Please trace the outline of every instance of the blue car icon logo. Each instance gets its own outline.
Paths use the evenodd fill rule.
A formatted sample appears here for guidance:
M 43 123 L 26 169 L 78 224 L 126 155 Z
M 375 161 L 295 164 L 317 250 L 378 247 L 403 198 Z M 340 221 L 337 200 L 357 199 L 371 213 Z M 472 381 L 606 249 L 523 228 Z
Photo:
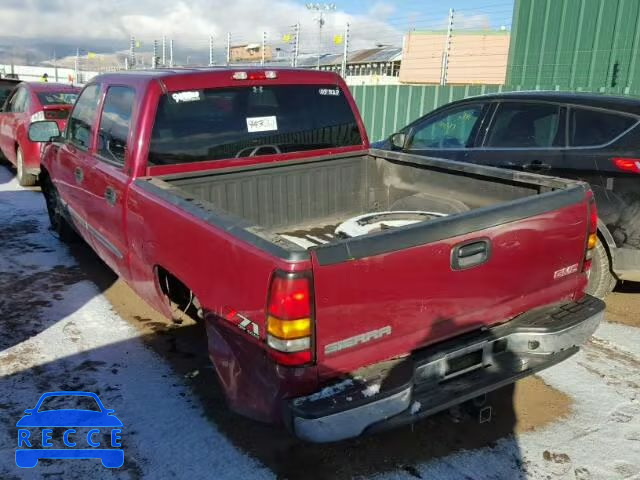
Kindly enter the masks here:
M 106 409 L 95 393 L 76 391 L 47 392 L 41 396 L 34 408 L 25 410 L 25 415 L 17 422 L 18 432 L 18 447 L 15 453 L 16 466 L 23 468 L 34 468 L 40 459 L 100 459 L 104 467 L 113 468 L 121 467 L 124 462 L 124 451 L 120 448 L 122 422 L 115 416 L 113 409 Z M 76 408 L 66 408 L 71 404 Z

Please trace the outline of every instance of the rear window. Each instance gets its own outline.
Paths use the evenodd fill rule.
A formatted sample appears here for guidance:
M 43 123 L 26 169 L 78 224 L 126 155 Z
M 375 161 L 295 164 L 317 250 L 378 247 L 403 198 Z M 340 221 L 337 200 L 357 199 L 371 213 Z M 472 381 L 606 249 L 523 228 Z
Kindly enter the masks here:
M 37 96 L 40 102 L 43 106 L 52 105 L 58 105 L 62 104 L 69 105 L 73 105 L 78 96 L 78 93 L 66 92 L 47 92 L 45 93 L 38 93 Z
M 280 153 L 358 145 L 363 142 L 353 113 L 342 91 L 335 86 L 317 85 L 277 86 L 261 86 L 198 90 L 168 93 L 161 97 L 151 139 L 149 161 L 150 165 L 162 165 Z
M 580 108 L 572 108 L 570 118 L 570 146 L 594 146 L 609 143 L 637 122 L 635 117 L 613 113 Z

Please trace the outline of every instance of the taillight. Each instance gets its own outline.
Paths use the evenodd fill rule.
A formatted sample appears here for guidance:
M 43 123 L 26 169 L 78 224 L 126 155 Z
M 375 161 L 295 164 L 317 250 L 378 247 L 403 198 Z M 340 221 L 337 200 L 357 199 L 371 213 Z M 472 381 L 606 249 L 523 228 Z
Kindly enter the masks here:
M 585 256 L 585 260 L 583 264 L 583 272 L 588 272 L 591 268 L 593 253 L 598 241 L 597 231 L 598 223 L 598 216 L 597 207 L 593 193 L 590 189 L 587 194 L 589 209 L 589 225 Z
M 308 274 L 288 274 L 281 272 L 275 272 L 271 282 L 267 307 L 267 343 L 270 348 L 270 354 L 275 361 L 284 365 L 297 366 L 312 362 L 312 345 L 313 329 L 312 306 L 312 293 L 310 277 Z
M 617 169 L 625 172 L 632 173 L 640 174 L 640 159 L 634 158 L 613 158 L 612 162 Z
M 45 114 L 42 110 L 31 115 L 30 120 L 31 123 L 38 121 L 42 121 L 45 120 Z
M 69 110 L 63 109 L 59 109 L 61 110 L 46 110 L 44 113 L 45 119 L 50 120 L 62 120 L 67 118 L 69 114 Z
M 277 71 L 259 71 L 255 72 L 251 71 L 250 72 L 242 71 L 237 71 L 232 74 L 232 79 L 237 80 L 260 80 L 277 79 Z

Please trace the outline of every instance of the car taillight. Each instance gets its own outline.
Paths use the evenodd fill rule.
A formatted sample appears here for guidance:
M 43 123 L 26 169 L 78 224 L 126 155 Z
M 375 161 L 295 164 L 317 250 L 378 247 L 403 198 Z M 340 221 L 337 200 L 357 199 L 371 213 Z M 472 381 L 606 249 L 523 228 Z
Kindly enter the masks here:
M 593 193 L 590 189 L 587 194 L 589 205 L 589 225 L 588 234 L 585 257 L 583 265 L 583 272 L 588 272 L 591 267 L 594 249 L 596 248 L 598 240 L 597 232 L 598 222 L 598 216 L 597 207 Z
M 232 74 L 232 79 L 237 80 L 260 80 L 277 79 L 277 71 L 261 71 L 255 72 L 237 71 Z
M 634 158 L 613 158 L 612 162 L 617 169 L 624 172 L 640 174 L 640 159 Z
M 312 306 L 312 293 L 310 277 L 308 274 L 288 274 L 281 272 L 275 272 L 271 282 L 267 307 L 267 343 L 270 348 L 269 353 L 276 362 L 283 365 L 296 366 L 307 364 L 312 361 L 312 345 L 313 329 Z
M 59 110 L 46 110 L 44 113 L 45 119 L 50 120 L 62 120 L 67 118 L 69 114 L 69 110 L 61 109 Z
M 30 118 L 30 122 L 32 123 L 34 122 L 41 121 L 45 120 L 45 113 L 42 111 L 41 111 L 34 113 Z

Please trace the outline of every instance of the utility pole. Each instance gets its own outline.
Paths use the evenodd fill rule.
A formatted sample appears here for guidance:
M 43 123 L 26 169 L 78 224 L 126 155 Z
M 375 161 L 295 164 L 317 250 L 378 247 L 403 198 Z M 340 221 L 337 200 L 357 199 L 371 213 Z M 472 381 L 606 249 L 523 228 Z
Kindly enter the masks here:
M 172 39 L 170 39 L 169 44 L 169 66 L 172 67 L 174 66 L 174 40 Z
M 266 46 L 267 32 L 263 32 L 261 50 L 261 65 L 264 66 L 266 57 Z
M 166 35 L 163 35 L 162 38 L 162 66 L 165 67 L 166 67 L 167 63 L 166 52 L 166 46 L 167 48 L 166 42 L 167 44 L 166 39 L 167 41 Z
M 130 41 L 130 49 L 129 53 L 130 61 L 130 67 L 132 68 L 134 67 L 136 63 L 135 54 L 135 46 L 136 42 L 135 37 L 131 34 Z
M 226 52 L 226 63 L 227 67 L 230 63 L 231 58 L 231 34 L 229 31 L 227 35 Z
M 341 72 L 342 78 L 346 80 L 347 72 L 347 64 L 349 48 L 349 44 L 350 24 L 346 22 L 344 37 L 343 41 L 344 43 L 343 55 L 341 68 Z
M 449 14 L 447 31 L 444 48 L 442 60 L 441 73 L 440 84 L 445 85 L 447 84 L 449 57 L 451 47 L 452 39 L 453 28 L 454 18 L 454 9 L 449 9 Z
M 77 84 L 81 83 L 79 77 L 79 70 L 80 52 L 79 47 L 76 52 L 76 55 L 74 65 L 75 82 L 77 86 Z
M 154 39 L 153 44 L 153 49 L 152 68 L 154 69 L 158 68 L 158 41 Z
M 214 52 L 213 53 L 214 43 L 214 39 L 213 35 L 210 35 L 209 38 L 209 66 L 213 66 L 214 64 L 214 60 L 213 56 Z
M 335 11 L 337 6 L 333 3 L 329 4 L 325 3 L 323 4 L 315 3 L 309 3 L 305 5 L 308 10 L 315 11 L 319 12 L 317 19 L 319 27 L 318 36 L 317 63 L 317 70 L 320 70 L 320 66 L 322 43 L 322 29 L 325 23 L 324 16 L 324 12 Z
M 293 27 L 295 28 L 294 32 L 295 32 L 294 48 L 292 58 L 292 62 L 291 66 L 293 67 L 297 67 L 299 51 L 299 46 L 300 28 L 300 24 L 299 22 Z

